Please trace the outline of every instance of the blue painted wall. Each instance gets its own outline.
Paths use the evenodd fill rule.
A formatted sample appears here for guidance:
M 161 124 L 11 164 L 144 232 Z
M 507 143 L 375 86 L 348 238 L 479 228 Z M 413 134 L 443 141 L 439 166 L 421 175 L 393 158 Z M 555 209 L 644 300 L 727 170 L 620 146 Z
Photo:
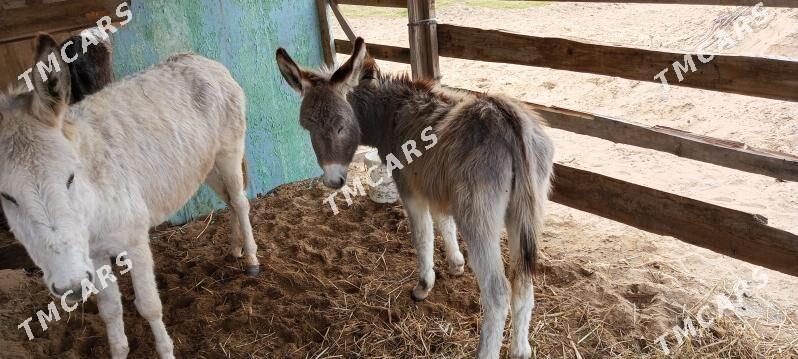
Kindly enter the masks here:
M 133 20 L 115 35 L 114 67 L 118 78 L 140 71 L 176 53 L 191 51 L 219 61 L 228 67 L 247 95 L 248 117 L 247 153 L 250 169 L 250 197 L 267 191 L 281 184 L 320 175 L 308 136 L 298 123 L 299 96 L 284 83 L 274 60 L 275 49 L 285 47 L 299 63 L 316 66 L 323 63 L 316 9 L 312 0 L 139 0 L 132 4 Z M 209 188 L 203 187 L 188 204 L 173 217 L 173 223 L 182 223 L 224 206 Z

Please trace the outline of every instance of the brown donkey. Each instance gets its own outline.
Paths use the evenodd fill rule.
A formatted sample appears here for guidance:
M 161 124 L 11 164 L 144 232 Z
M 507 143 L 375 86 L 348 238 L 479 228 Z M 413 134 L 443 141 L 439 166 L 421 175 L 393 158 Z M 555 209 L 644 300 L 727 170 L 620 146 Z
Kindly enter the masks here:
M 456 241 L 456 226 L 460 231 L 468 247 L 469 263 L 479 282 L 484 319 L 477 356 L 481 358 L 499 358 L 508 307 L 512 309 L 511 357 L 528 358 L 532 355 L 527 333 L 534 304 L 532 278 L 536 256 L 536 240 L 542 231 L 543 213 L 548 197 L 553 165 L 553 144 L 542 128 L 539 114 L 506 97 L 467 94 L 448 91 L 429 81 L 412 81 L 405 75 L 381 74 L 372 59 L 367 56 L 364 41 L 358 37 L 351 58 L 336 71 L 310 71 L 297 66 L 283 48 L 277 51 L 277 62 L 285 80 L 303 96 L 300 124 L 310 132 L 313 146 L 324 173 L 324 184 L 339 189 L 345 182 L 347 168 L 359 143 L 376 147 L 383 160 L 401 152 L 409 164 L 395 166 L 393 174 L 411 225 L 412 241 L 417 252 L 420 281 L 411 294 L 415 300 L 423 300 L 428 296 L 436 278 L 433 269 L 433 216 L 443 237 L 450 270 L 455 274 L 462 273 L 463 259 Z M 507 226 L 511 261 L 508 285 L 500 250 L 500 233 Z M 431 144 L 416 147 L 418 137 Z

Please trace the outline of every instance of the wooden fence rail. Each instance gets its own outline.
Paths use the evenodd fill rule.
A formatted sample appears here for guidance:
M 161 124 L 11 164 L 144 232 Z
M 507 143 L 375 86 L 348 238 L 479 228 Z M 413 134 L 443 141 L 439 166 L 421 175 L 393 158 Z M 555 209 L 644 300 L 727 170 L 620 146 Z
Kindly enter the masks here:
M 742 143 L 697 135 L 691 133 L 663 127 L 648 127 L 602 116 L 531 103 L 526 104 L 544 113 L 550 127 L 624 144 L 661 151 L 682 157 L 744 171 L 769 176 L 783 180 L 798 181 L 798 156 L 753 148 Z M 410 63 L 409 49 L 405 48 L 375 44 L 368 44 L 368 52 L 375 58 L 390 61 L 405 63 Z M 351 42 L 335 39 L 336 51 L 340 53 L 351 53 Z
M 0 4 L 0 44 L 14 41 L 31 37 L 41 31 L 54 32 L 74 30 L 98 25 L 95 22 L 104 16 L 111 16 L 114 21 L 119 20 L 116 16 L 116 8 L 123 0 L 65 0 L 55 1 L 27 0 L 24 5 L 11 7 L 11 3 Z
M 382 7 L 407 8 L 408 3 L 407 0 L 336 0 L 338 4 L 355 5 L 367 6 Z
M 691 244 L 712 250 L 719 253 L 798 277 L 798 236 L 767 225 L 767 219 L 761 216 L 722 207 L 590 172 L 555 164 L 556 176 L 552 200 L 563 205 L 594 214 L 656 234 L 670 236 Z
M 794 0 L 553 0 L 563 2 L 585 2 L 608 3 L 629 3 L 652 4 L 701 5 L 739 6 L 752 6 L 761 1 L 765 7 L 782 7 L 793 8 L 798 7 L 798 1 Z M 388 7 L 403 8 L 407 7 L 407 0 L 338 0 L 338 4 L 384 7 Z
M 682 86 L 783 100 L 798 101 L 798 60 L 722 55 L 716 55 L 709 63 L 702 63 L 696 55 L 676 52 L 666 52 L 583 42 L 566 39 L 524 35 L 495 30 L 487 30 L 439 23 L 437 30 L 440 56 L 491 62 L 497 62 L 597 74 L 635 80 L 660 83 L 655 76 L 667 68 L 665 75 L 670 85 Z M 686 56 L 693 60 L 695 71 L 683 73 L 683 81 L 678 81 L 673 62 L 685 63 Z
M 732 6 L 753 6 L 762 1 L 764 7 L 779 7 L 794 8 L 798 7 L 798 1 L 794 0 L 554 0 L 552 1 L 567 2 L 582 2 L 605 3 L 629 3 L 652 4 L 664 4 L 687 5 L 709 5 Z M 361 0 L 361 2 L 370 2 L 367 0 Z

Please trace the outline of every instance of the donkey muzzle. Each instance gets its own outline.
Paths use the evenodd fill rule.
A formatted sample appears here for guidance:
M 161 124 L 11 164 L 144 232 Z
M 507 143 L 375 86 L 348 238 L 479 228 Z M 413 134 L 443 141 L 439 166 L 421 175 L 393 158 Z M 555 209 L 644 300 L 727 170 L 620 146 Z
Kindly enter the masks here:
M 90 271 L 86 271 L 86 277 L 76 281 L 72 281 L 67 285 L 62 288 L 53 283 L 49 286 L 52 294 L 60 298 L 64 297 L 69 302 L 73 303 L 82 300 L 83 296 L 82 289 L 83 291 L 83 285 L 82 287 L 83 280 L 88 280 L 89 282 L 93 282 L 93 275 Z
M 324 174 L 322 180 L 325 186 L 334 189 L 340 189 L 346 183 L 347 171 L 347 167 L 343 165 L 339 164 L 329 164 L 323 166 Z

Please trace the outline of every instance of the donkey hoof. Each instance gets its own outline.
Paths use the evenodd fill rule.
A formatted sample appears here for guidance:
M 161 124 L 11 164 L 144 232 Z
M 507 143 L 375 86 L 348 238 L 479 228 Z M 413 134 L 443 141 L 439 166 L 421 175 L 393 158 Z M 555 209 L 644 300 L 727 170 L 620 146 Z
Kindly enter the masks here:
M 260 273 L 260 269 L 258 265 L 249 265 L 248 267 L 247 265 L 246 271 L 247 275 L 252 276 L 256 276 Z
M 515 339 L 512 345 L 511 343 L 510 354 L 510 358 L 515 359 L 528 359 L 532 357 L 532 349 L 530 344 L 526 339 L 520 342 L 516 342 Z
M 113 345 L 112 343 L 111 347 L 110 351 L 111 351 L 110 355 L 112 359 L 126 359 L 129 353 L 129 347 L 127 343 L 126 343 L 122 345 Z
M 463 269 L 465 268 L 464 264 L 450 264 L 448 270 L 450 275 L 457 276 L 463 275 L 465 270 Z
M 420 302 L 425 301 L 425 300 L 429 295 L 429 291 L 426 291 L 415 289 L 411 292 L 411 299 L 415 302 Z
M 521 354 L 517 353 L 513 353 L 510 357 L 512 359 L 530 359 L 531 357 L 531 353 L 523 353 Z M 531 352 L 531 350 L 529 351 Z

